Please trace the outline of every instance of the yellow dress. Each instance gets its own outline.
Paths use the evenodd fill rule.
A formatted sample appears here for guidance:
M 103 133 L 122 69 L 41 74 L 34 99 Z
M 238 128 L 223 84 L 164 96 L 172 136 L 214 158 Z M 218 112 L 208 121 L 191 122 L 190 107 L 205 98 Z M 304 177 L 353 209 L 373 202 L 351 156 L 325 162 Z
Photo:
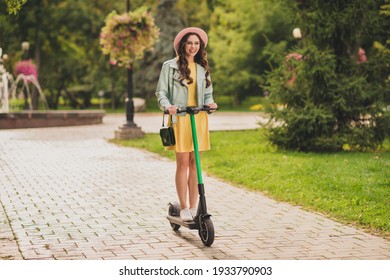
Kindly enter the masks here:
M 184 116 L 177 116 L 176 121 L 173 125 L 175 136 L 176 145 L 167 148 L 170 150 L 174 150 L 179 153 L 182 152 L 190 152 L 194 151 L 190 118 L 188 114 Z M 197 134 L 199 151 L 205 151 L 211 149 L 210 144 L 210 139 L 208 121 L 208 116 L 206 112 L 201 112 L 195 115 L 196 130 Z M 191 72 L 191 76 L 194 82 L 188 85 L 188 101 L 187 106 L 198 106 L 197 102 L 196 85 L 196 63 L 189 63 L 189 68 Z

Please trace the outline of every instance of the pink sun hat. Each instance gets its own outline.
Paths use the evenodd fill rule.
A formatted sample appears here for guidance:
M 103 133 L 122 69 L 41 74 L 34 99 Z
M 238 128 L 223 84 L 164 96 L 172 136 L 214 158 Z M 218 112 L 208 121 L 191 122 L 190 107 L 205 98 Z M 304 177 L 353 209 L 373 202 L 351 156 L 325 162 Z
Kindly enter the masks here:
M 204 43 L 206 48 L 208 41 L 208 37 L 205 31 L 199 28 L 195 27 L 189 27 L 180 31 L 175 37 L 173 45 L 176 52 L 176 54 L 179 47 L 180 42 L 185 35 L 189 33 L 194 33 L 198 35 Z

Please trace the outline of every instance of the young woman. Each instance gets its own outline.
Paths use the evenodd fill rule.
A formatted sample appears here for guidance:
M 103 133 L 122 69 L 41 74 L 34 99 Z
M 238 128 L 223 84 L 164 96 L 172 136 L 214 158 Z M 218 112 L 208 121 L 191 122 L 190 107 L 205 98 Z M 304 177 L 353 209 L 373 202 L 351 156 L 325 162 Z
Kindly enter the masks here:
M 202 29 L 194 27 L 190 27 L 182 30 L 176 36 L 173 44 L 177 57 L 163 63 L 156 91 L 159 108 L 163 110 L 168 110 L 170 115 L 169 119 L 174 129 L 176 145 L 167 148 L 176 151 L 176 169 L 175 182 L 181 210 L 179 215 L 183 221 L 192 221 L 196 214 L 196 209 L 198 194 L 196 167 L 192 137 L 190 118 L 186 113 L 177 114 L 177 108 L 184 108 L 190 106 L 203 107 L 205 104 L 211 108 L 217 108 L 217 104 L 213 101 L 213 90 L 210 77 L 210 70 L 207 59 L 207 55 L 205 48 L 208 42 L 207 34 Z M 206 112 L 201 112 L 195 116 L 200 156 L 202 151 L 210 150 L 210 141 L 208 123 L 208 116 Z

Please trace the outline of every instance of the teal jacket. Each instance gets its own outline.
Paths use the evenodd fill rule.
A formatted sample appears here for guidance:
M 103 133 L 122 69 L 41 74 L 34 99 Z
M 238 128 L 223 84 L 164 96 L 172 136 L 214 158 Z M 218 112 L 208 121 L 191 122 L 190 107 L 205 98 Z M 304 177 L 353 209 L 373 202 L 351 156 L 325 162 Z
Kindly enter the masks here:
M 156 95 L 159 107 L 162 110 L 170 106 L 175 105 L 180 108 L 184 108 L 187 106 L 188 96 L 188 87 L 185 79 L 183 82 L 184 86 L 180 84 L 178 69 L 177 58 L 174 58 L 163 63 L 159 79 L 156 90 Z M 197 77 L 197 96 L 198 106 L 200 107 L 214 102 L 212 93 L 213 91 L 212 85 L 206 88 L 205 69 L 200 65 L 196 63 Z M 180 113 L 179 115 L 184 115 L 187 113 Z M 173 118 L 173 122 L 175 122 L 175 118 Z

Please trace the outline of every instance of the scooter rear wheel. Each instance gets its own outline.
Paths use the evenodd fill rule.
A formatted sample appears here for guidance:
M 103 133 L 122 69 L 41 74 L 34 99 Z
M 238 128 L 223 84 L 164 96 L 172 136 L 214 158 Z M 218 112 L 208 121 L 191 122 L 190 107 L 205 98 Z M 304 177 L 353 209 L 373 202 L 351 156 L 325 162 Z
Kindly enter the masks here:
M 210 218 L 205 218 L 207 219 L 201 219 L 201 223 L 199 231 L 199 235 L 202 241 L 205 246 L 210 246 L 213 244 L 214 240 L 214 235 L 215 235 L 214 231 L 214 227 L 212 222 Z
M 181 226 L 177 224 L 170 222 L 170 224 L 173 230 L 175 231 L 179 230 Z

